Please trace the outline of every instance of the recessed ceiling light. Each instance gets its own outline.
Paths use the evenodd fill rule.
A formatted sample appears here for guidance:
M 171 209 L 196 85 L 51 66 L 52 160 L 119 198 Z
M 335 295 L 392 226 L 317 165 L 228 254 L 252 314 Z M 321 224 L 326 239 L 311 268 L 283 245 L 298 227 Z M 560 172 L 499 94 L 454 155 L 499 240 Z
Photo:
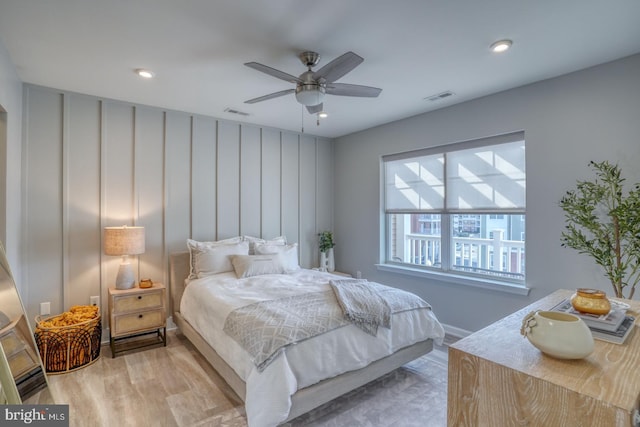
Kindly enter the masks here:
M 152 71 L 145 69 L 141 69 L 141 68 L 135 70 L 136 74 L 144 78 L 149 79 L 154 77 L 154 73 Z
M 513 41 L 506 39 L 505 40 L 501 40 L 494 43 L 490 46 L 490 48 L 493 52 L 498 53 L 504 52 L 509 49 L 512 45 Z

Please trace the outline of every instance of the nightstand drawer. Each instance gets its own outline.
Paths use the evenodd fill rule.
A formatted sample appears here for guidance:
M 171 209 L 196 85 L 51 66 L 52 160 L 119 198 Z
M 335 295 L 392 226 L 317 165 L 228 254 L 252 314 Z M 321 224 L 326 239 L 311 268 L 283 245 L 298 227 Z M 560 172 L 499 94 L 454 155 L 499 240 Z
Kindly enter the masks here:
M 148 311 L 140 313 L 134 313 L 126 315 L 121 315 L 114 318 L 115 326 L 114 331 L 112 331 L 113 336 L 116 336 L 152 329 L 165 327 L 165 318 L 163 309 Z
M 163 294 L 161 290 L 156 292 L 145 292 L 144 294 L 120 296 L 114 298 L 113 314 L 117 314 L 141 310 L 159 307 L 163 307 Z

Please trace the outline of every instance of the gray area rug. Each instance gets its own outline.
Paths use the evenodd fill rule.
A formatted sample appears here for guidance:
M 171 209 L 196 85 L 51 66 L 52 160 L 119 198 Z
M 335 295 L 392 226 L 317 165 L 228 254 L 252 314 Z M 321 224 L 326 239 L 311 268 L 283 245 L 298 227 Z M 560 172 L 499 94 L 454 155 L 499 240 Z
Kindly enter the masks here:
M 285 425 L 291 427 L 309 426 L 364 427 L 446 427 L 447 357 L 446 352 L 435 350 L 430 353 L 378 379 L 293 420 Z

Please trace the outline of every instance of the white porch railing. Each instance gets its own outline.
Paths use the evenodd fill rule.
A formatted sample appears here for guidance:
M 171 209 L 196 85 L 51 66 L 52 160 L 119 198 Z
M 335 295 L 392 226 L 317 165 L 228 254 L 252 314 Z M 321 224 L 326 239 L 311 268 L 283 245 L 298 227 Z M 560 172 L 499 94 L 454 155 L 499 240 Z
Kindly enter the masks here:
M 451 264 L 453 269 L 486 273 L 490 275 L 495 274 L 518 278 L 524 278 L 525 267 L 524 262 L 525 249 L 523 241 L 503 240 L 504 230 L 494 230 L 492 239 L 468 237 L 453 237 L 453 243 Z M 412 264 L 430 266 L 439 266 L 441 262 L 441 247 L 440 236 L 419 234 L 406 234 L 404 253 L 400 258 L 403 262 Z

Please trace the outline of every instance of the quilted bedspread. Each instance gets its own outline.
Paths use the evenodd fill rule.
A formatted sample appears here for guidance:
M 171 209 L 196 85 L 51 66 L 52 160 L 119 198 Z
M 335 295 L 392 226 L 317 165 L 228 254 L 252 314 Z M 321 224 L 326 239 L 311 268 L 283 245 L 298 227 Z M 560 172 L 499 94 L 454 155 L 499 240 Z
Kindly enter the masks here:
M 225 322 L 224 330 L 250 354 L 260 373 L 285 347 L 319 335 L 334 329 L 348 325 L 350 321 L 346 318 L 337 302 L 333 291 L 328 291 L 307 293 L 273 300 L 254 303 L 237 309 L 231 312 Z
M 365 280 L 357 279 L 330 280 L 332 290 L 320 292 L 312 292 L 271 300 L 257 302 L 234 310 L 227 316 L 223 330 L 249 353 L 259 372 L 263 371 L 286 347 L 352 323 L 367 333 L 375 337 L 379 326 L 390 328 L 392 314 L 415 309 L 430 308 L 430 305 L 414 294 Z

